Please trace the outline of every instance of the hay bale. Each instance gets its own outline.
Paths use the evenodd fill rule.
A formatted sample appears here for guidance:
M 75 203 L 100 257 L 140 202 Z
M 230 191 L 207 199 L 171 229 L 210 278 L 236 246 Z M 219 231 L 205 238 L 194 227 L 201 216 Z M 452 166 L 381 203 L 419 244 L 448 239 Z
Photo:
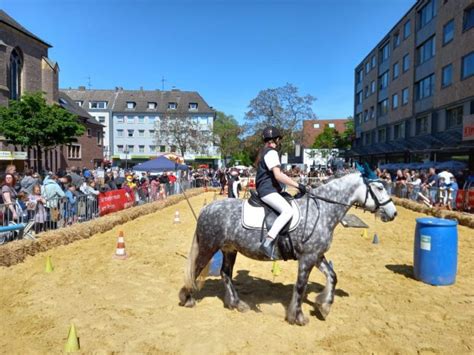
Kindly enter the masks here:
M 0 266 L 8 267 L 23 262 L 28 255 L 32 256 L 38 253 L 46 251 L 60 245 L 66 245 L 75 241 L 92 237 L 93 235 L 106 232 L 119 225 L 178 203 L 184 199 L 184 195 L 174 195 L 163 201 L 158 201 L 134 207 L 101 217 L 94 220 L 82 223 L 78 223 L 70 227 L 45 232 L 40 234 L 36 241 L 24 240 L 16 240 L 4 245 L 0 247 Z M 203 188 L 197 188 L 186 191 L 187 197 L 193 197 L 205 192 Z

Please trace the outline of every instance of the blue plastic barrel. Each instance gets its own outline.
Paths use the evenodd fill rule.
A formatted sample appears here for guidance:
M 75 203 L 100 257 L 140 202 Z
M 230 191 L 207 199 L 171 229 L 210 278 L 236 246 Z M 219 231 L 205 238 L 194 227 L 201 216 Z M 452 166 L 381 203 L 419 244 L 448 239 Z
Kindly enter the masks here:
M 212 276 L 220 276 L 220 273 L 223 260 L 223 255 L 221 251 L 219 249 L 214 255 L 211 261 L 211 265 L 209 271 L 209 275 Z
M 457 246 L 458 242 L 457 229 L 457 221 L 437 218 L 418 218 L 416 228 L 414 246 L 414 275 L 416 279 L 432 285 L 449 285 L 455 282 L 457 267 Z

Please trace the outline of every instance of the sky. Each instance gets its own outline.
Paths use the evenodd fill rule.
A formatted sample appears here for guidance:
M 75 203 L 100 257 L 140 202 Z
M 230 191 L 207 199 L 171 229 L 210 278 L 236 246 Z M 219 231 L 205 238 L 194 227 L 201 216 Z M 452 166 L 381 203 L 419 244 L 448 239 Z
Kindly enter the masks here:
M 317 97 L 312 109 L 319 119 L 344 118 L 353 115 L 354 85 L 354 69 L 369 52 L 409 9 L 417 0 L 124 0 L 0 0 L 0 7 L 26 28 L 51 45 L 49 57 L 60 64 L 60 88 L 76 88 L 81 85 L 95 89 L 112 89 L 118 86 L 127 89 L 162 89 L 163 77 L 165 91 L 173 88 L 199 92 L 209 105 L 232 116 L 242 123 L 250 101 L 257 96 L 260 90 L 279 87 L 291 83 L 298 87 L 301 95 L 310 94 Z

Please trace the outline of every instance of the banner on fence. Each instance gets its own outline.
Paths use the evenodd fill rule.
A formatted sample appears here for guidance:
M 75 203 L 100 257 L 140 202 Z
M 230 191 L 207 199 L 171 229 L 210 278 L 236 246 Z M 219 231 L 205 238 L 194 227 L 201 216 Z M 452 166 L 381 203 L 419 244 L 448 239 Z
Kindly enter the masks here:
M 99 202 L 99 212 L 101 216 L 113 212 L 119 211 L 129 207 L 133 206 L 134 201 L 134 197 L 130 194 L 123 190 L 116 190 L 107 192 L 103 193 L 100 193 L 98 198 Z
M 467 191 L 468 193 L 466 197 L 466 191 L 464 190 L 458 190 L 458 192 L 456 198 L 456 205 L 457 209 L 461 211 L 464 210 L 470 210 L 474 209 L 474 190 L 469 190 Z

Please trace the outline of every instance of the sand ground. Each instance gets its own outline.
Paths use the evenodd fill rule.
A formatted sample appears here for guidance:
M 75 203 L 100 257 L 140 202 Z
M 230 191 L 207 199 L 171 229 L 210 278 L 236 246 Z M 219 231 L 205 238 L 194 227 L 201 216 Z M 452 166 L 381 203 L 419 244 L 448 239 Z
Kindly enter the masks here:
M 271 272 L 272 264 L 254 261 L 241 256 L 237 257 L 234 279 L 241 298 L 252 307 L 246 314 L 224 309 L 222 299 L 224 290 L 219 278 L 209 278 L 199 295 L 197 307 L 191 309 L 179 307 L 177 294 L 183 282 L 183 270 L 196 223 L 185 201 L 133 221 L 111 231 L 27 258 L 25 262 L 8 268 L 0 268 L 0 354 L 62 353 L 71 321 L 76 326 L 83 353 L 191 353 L 195 354 L 232 353 L 450 353 L 461 354 L 474 352 L 474 230 L 459 226 L 458 280 L 453 286 L 436 287 L 412 279 L 413 247 L 415 218 L 423 215 L 398 207 L 399 216 L 394 222 L 384 223 L 358 210 L 351 210 L 370 225 L 368 237 L 361 237 L 361 229 L 337 227 L 333 244 L 327 256 L 332 261 L 339 280 L 334 304 L 327 321 L 318 320 L 313 311 L 313 302 L 325 281 L 317 269 L 312 272 L 303 309 L 311 321 L 306 327 L 290 326 L 284 319 L 296 274 L 296 262 L 280 262 L 282 273 L 274 278 Z M 129 259 L 124 261 L 112 259 L 119 230 L 123 230 Z M 213 192 L 192 198 L 191 203 L 198 210 L 213 199 Z M 55 272 L 45 273 L 45 260 L 48 255 L 52 258 Z M 175 226 L 173 219 L 176 210 L 180 211 L 182 223 Z M 371 244 L 374 231 L 379 235 L 380 244 Z

